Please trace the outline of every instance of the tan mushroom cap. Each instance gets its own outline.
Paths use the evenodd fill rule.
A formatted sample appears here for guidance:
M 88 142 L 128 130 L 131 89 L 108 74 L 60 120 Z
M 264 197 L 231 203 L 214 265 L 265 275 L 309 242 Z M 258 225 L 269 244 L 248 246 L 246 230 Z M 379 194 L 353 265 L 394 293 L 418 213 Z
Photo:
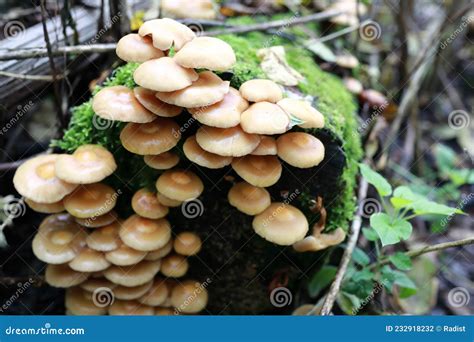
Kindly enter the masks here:
M 69 267 L 74 270 L 80 272 L 97 272 L 102 271 L 109 267 L 110 263 L 106 259 L 103 253 L 86 247 L 79 252 L 71 262 L 69 262 Z
M 291 245 L 298 241 L 303 239 L 308 231 L 308 221 L 302 212 L 297 208 L 288 204 L 275 202 L 270 205 L 265 211 L 254 217 L 252 224 L 254 231 L 260 236 L 266 240 L 279 245 Z
M 173 92 L 187 87 L 197 80 L 199 76 L 193 69 L 188 69 L 181 66 L 171 57 L 164 57 L 158 59 L 150 60 L 143 63 L 134 71 L 133 77 L 135 82 L 140 86 L 150 90 L 164 92 Z
M 255 79 L 244 82 L 239 89 L 242 96 L 247 100 L 251 102 L 260 102 L 264 101 L 273 103 L 277 103 L 279 101 L 283 98 L 283 94 L 281 89 L 279 85 L 274 82 L 270 80 L 264 79 Z
M 325 148 L 321 141 L 315 137 L 307 133 L 299 132 L 291 132 L 283 135 L 278 138 L 277 141 L 278 156 L 283 160 L 294 167 L 303 168 L 309 168 L 317 165 L 324 159 L 325 153 Z
M 32 246 L 33 252 L 38 259 L 50 264 L 62 264 L 71 261 L 80 251 L 86 244 L 87 233 L 78 225 L 70 219 L 63 219 L 63 215 L 55 215 L 52 217 L 46 218 L 40 226 L 32 242 Z
M 217 169 L 222 168 L 230 164 L 233 158 L 219 155 L 212 153 L 208 152 L 201 148 L 197 142 L 195 136 L 190 136 L 185 142 L 183 146 L 183 151 L 185 155 L 189 160 L 198 165 L 212 169 Z
M 150 315 L 154 315 L 154 308 L 150 306 L 144 305 L 135 300 L 131 301 L 119 300 L 115 300 L 113 304 L 109 307 L 108 314 L 111 315 L 139 316 Z
M 276 104 L 279 106 L 285 111 L 289 114 L 298 119 L 304 122 L 298 125 L 299 127 L 306 128 L 324 128 L 324 117 L 319 111 L 312 107 L 310 103 L 306 101 L 298 99 L 286 98 L 281 100 Z
M 90 292 L 84 290 L 79 287 L 75 287 L 67 290 L 65 296 L 65 306 L 69 313 L 75 315 L 104 315 L 106 312 L 106 307 L 102 307 L 98 305 L 96 305 L 94 301 Z
M 158 192 L 157 195 L 157 197 L 160 203 L 166 206 L 171 207 L 177 207 L 182 205 L 184 201 L 180 201 L 172 199 Z
M 189 264 L 186 257 L 181 255 L 175 254 L 171 254 L 173 255 L 168 255 L 163 258 L 160 272 L 167 277 L 178 278 L 184 276 L 187 272 L 189 268 Z
M 155 261 L 160 259 L 164 257 L 170 253 L 172 251 L 173 247 L 173 239 L 170 239 L 168 243 L 164 246 L 156 250 L 148 252 L 144 260 Z
M 248 215 L 256 215 L 262 212 L 271 205 L 271 201 L 270 194 L 266 189 L 259 187 L 254 186 L 246 182 L 241 182 L 232 186 L 228 194 L 228 200 L 231 205 L 235 207 L 240 211 Z
M 231 46 L 223 40 L 212 37 L 198 37 L 183 46 L 183 47 L 174 57 L 177 63 L 184 67 L 188 68 L 205 69 L 217 71 L 225 71 L 232 68 L 236 61 L 236 56 Z
M 113 292 L 116 299 L 123 300 L 134 300 L 139 298 L 143 296 L 152 286 L 154 281 L 150 281 L 146 283 L 145 284 L 133 287 L 118 286 L 113 289 Z
M 345 232 L 342 228 L 338 228 L 330 233 L 324 233 L 315 235 L 311 235 L 306 237 L 302 240 L 295 243 L 293 245 L 294 250 L 298 252 L 304 252 L 311 251 L 313 252 L 325 249 L 331 246 L 337 245 L 344 241 L 346 236 Z
M 336 64 L 341 67 L 344 68 L 349 69 L 353 69 L 359 66 L 359 62 L 357 58 L 355 56 L 348 54 L 344 54 L 346 55 L 342 55 L 336 56 Z
M 162 50 L 157 49 L 153 46 L 152 41 L 149 37 L 142 37 L 138 34 L 131 33 L 124 36 L 118 41 L 116 49 L 116 53 L 119 58 L 127 62 L 135 62 L 140 63 L 144 62 L 148 60 L 160 58 L 165 56 Z
M 189 86 L 181 90 L 166 92 L 157 91 L 156 96 L 157 98 L 166 103 L 187 108 L 193 108 L 213 105 L 218 102 L 223 100 L 225 95 L 229 92 L 229 81 L 224 81 L 217 75 L 210 71 L 206 71 L 199 73 L 199 78 Z
M 134 265 L 138 263 L 144 259 L 147 254 L 146 252 L 137 250 L 130 247 L 126 245 L 120 241 L 118 248 L 111 251 L 106 252 L 105 255 L 106 260 L 107 260 L 114 265 L 121 266 L 127 266 Z
M 170 294 L 167 283 L 162 279 L 155 279 L 151 286 L 138 300 L 140 303 L 151 306 L 158 306 L 164 303 Z
M 161 11 L 163 17 L 186 18 L 201 19 L 216 19 L 217 13 L 213 0 L 201 0 L 197 1 L 181 0 L 161 0 Z
M 275 184 L 280 179 L 282 171 L 282 167 L 280 162 L 276 156 L 264 156 L 248 155 L 246 156 L 234 159 L 231 165 L 235 172 L 243 179 L 254 186 L 261 187 L 268 187 Z
M 25 201 L 30 208 L 37 212 L 50 214 L 59 213 L 64 211 L 64 205 L 62 200 L 52 203 L 39 203 L 25 197 Z
M 120 139 L 123 146 L 130 152 L 141 155 L 156 155 L 167 151 L 175 147 L 180 139 L 180 127 L 173 120 L 166 118 L 157 118 L 154 122 L 143 124 L 128 123 L 123 129 L 120 134 Z
M 159 116 L 164 117 L 174 117 L 178 115 L 182 112 L 182 108 L 165 103 L 159 100 L 155 95 L 155 91 L 151 90 L 141 87 L 135 87 L 133 90 L 135 96 L 140 103 L 147 109 L 153 113 Z
M 353 94 L 357 95 L 361 94 L 363 90 L 364 90 L 363 85 L 358 79 L 351 77 L 345 77 L 343 80 L 344 85 L 348 91 L 352 93 Z
M 160 175 L 156 182 L 156 187 L 159 193 L 174 200 L 181 201 L 185 201 L 194 199 L 200 196 L 204 189 L 204 186 L 201 180 L 197 175 L 190 171 L 177 169 L 175 170 L 169 170 Z
M 95 216 L 88 218 L 75 218 L 75 221 L 79 224 L 85 227 L 90 228 L 98 228 L 106 226 L 113 223 L 117 218 L 117 214 L 113 211 L 108 212 L 102 215 L 96 216 Z
M 144 162 L 150 167 L 154 169 L 163 170 L 171 169 L 179 163 L 179 158 L 175 153 L 167 151 L 157 155 L 145 155 L 144 158 Z
M 119 231 L 119 234 L 123 242 L 128 246 L 140 251 L 152 251 L 165 246 L 171 238 L 171 227 L 169 223 L 166 219 L 159 219 L 155 220 L 149 219 L 136 215 L 132 215 L 123 223 Z
M 96 229 L 87 236 L 86 241 L 88 247 L 95 250 L 105 252 L 116 250 L 120 245 L 119 231 L 120 225 L 117 221 L 113 223 Z
M 259 102 L 253 104 L 246 110 L 242 113 L 240 125 L 245 132 L 257 134 L 266 134 L 271 135 L 284 133 L 290 129 L 290 118 L 286 112 L 282 108 L 275 104 L 268 102 Z
M 143 217 L 151 219 L 157 219 L 165 217 L 169 211 L 168 207 L 165 206 L 160 203 L 155 193 L 145 188 L 142 188 L 135 193 L 132 198 L 132 207 L 135 213 Z
M 150 122 L 156 119 L 156 115 L 148 110 L 135 98 L 133 90 L 130 89 L 124 86 L 112 86 L 101 89 L 93 98 L 92 107 L 96 115 L 104 119 L 109 120 L 125 122 L 146 123 Z
M 173 309 L 169 307 L 155 307 L 155 315 L 160 316 L 166 316 L 177 315 L 178 313 Z
M 96 278 L 90 277 L 84 282 L 79 285 L 80 288 L 89 292 L 93 292 L 100 288 L 107 288 L 111 290 L 118 286 L 104 278 L 100 277 L 101 278 Z
M 191 108 L 188 110 L 196 120 L 205 125 L 213 127 L 227 128 L 237 126 L 240 122 L 241 113 L 249 107 L 248 101 L 243 98 L 237 89 L 230 87 L 228 93 L 224 96 L 223 100 L 209 106 L 195 108 Z
M 142 36 L 152 36 L 153 42 L 153 46 L 163 51 L 168 50 L 172 47 L 177 51 L 178 51 L 187 43 L 196 37 L 195 33 L 188 27 L 174 20 L 166 18 L 161 19 L 156 19 L 147 21 L 140 26 L 138 33 Z
M 51 286 L 59 288 L 66 288 L 76 286 L 84 282 L 88 278 L 89 274 L 87 273 L 74 271 L 66 264 L 54 265 L 48 264 L 46 268 L 45 275 L 45 281 Z
M 113 156 L 107 149 L 99 145 L 93 145 L 87 144 L 81 146 L 71 155 L 59 155 L 56 161 L 55 168 L 56 176 L 66 182 L 77 184 L 89 184 L 99 182 L 110 175 L 116 170 L 117 166 Z
M 202 242 L 200 238 L 196 233 L 190 232 L 181 232 L 175 238 L 173 247 L 176 253 L 186 256 L 191 256 L 196 254 L 200 251 L 202 246 Z
M 146 261 L 144 260 L 135 265 L 129 266 L 112 266 L 107 269 L 103 272 L 105 278 L 114 283 L 120 285 L 130 287 L 138 286 L 146 283 L 153 279 L 155 275 L 159 272 L 161 264 L 161 260 L 153 261 Z
M 114 189 L 107 185 L 100 183 L 96 183 L 92 184 L 82 185 L 64 199 L 64 205 L 66 210 L 72 215 L 79 218 L 89 218 L 103 215 L 111 211 L 115 207 L 118 196 Z
M 256 149 L 251 152 L 252 155 L 277 155 L 277 149 L 276 140 L 272 137 L 266 136 L 262 136 L 259 144 Z
M 260 141 L 260 137 L 258 135 L 245 133 L 240 126 L 228 128 L 220 128 L 205 126 L 201 126 L 196 133 L 196 141 L 203 149 L 209 152 L 223 156 L 232 156 L 237 157 L 246 155 L 252 152 L 258 145 Z
M 206 289 L 202 285 L 195 281 L 191 280 L 187 280 L 175 285 L 172 291 L 171 300 L 172 305 L 180 312 L 191 314 L 197 313 L 201 311 L 206 307 L 208 300 L 208 294 Z
M 31 158 L 18 167 L 13 179 L 13 183 L 17 191 L 23 196 L 35 202 L 48 204 L 57 202 L 61 200 L 75 189 L 78 185 L 68 183 L 58 178 L 55 173 L 55 163 L 59 155 L 54 154 L 42 155 Z

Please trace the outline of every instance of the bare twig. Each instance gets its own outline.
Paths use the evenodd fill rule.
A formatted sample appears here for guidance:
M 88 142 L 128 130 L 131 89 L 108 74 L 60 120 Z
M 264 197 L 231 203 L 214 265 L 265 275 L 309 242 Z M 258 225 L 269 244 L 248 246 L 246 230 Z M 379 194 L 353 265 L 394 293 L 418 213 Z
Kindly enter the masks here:
M 39 81 L 45 81 L 49 82 L 53 81 L 53 76 L 51 75 L 39 75 L 21 74 L 13 73 L 5 71 L 0 71 L 0 76 L 8 77 L 13 78 L 26 80 Z M 64 75 L 57 75 L 57 79 L 61 79 L 64 78 Z

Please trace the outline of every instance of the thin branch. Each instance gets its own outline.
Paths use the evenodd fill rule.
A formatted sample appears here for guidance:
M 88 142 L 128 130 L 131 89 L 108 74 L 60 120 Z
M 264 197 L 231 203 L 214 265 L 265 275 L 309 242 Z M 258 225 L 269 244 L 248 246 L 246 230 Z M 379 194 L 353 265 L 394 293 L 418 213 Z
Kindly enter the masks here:
M 13 73 L 5 71 L 0 71 L 0 76 L 8 77 L 13 78 L 25 80 L 40 81 L 45 81 L 49 82 L 53 81 L 53 76 L 51 75 L 41 75 L 21 74 Z M 56 79 L 60 79 L 64 78 L 64 75 L 57 75 Z

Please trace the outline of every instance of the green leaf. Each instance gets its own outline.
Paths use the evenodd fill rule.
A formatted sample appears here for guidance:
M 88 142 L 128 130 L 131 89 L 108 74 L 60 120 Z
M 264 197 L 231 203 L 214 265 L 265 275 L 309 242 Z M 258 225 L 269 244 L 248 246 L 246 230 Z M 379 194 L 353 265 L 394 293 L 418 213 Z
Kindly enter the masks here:
M 404 240 L 408 239 L 411 234 L 412 230 L 411 223 L 403 219 L 397 218 L 394 219 L 388 215 L 384 213 L 373 214 L 370 218 L 370 224 L 372 228 L 376 231 L 379 236 L 383 246 L 394 244 L 400 242 L 400 240 Z
M 415 283 L 404 273 L 393 269 L 389 266 L 384 266 L 381 271 L 382 275 L 382 283 L 391 293 L 393 290 L 393 285 L 397 285 L 403 289 L 405 295 L 412 295 L 416 293 L 417 287 Z
M 364 268 L 363 270 L 357 271 L 352 274 L 351 279 L 352 280 L 356 282 L 364 281 L 368 280 L 372 280 L 374 277 L 374 273 L 369 270 L 368 268 Z
M 397 268 L 400 270 L 405 271 L 409 271 L 412 267 L 412 263 L 410 257 L 409 257 L 405 254 L 401 252 L 397 252 L 389 257 L 390 262 Z
M 436 214 L 448 216 L 455 214 L 461 214 L 465 213 L 462 210 L 444 205 L 445 204 L 441 204 L 425 199 L 424 200 L 420 200 L 413 203 L 410 206 L 414 211 L 417 215 L 432 214 Z
M 330 48 L 326 45 L 316 40 L 309 40 L 304 44 L 307 49 L 322 59 L 328 62 L 334 62 L 336 61 L 336 57 Z
M 404 299 L 412 296 L 416 294 L 418 291 L 417 289 L 413 289 L 409 288 L 400 287 L 399 292 L 399 298 Z
M 353 252 L 352 256 L 352 260 L 358 264 L 364 266 L 368 265 L 370 263 L 370 259 L 368 255 L 361 249 L 357 247 L 356 247 Z
M 441 172 L 445 172 L 449 170 L 454 168 L 456 162 L 457 156 L 454 150 L 443 144 L 436 144 L 435 148 L 434 148 L 436 163 Z
M 308 291 L 310 296 L 314 298 L 318 296 L 318 294 L 332 282 L 335 276 L 337 271 L 337 267 L 333 266 L 326 265 L 321 268 L 318 272 L 314 274 L 310 281 L 308 285 Z
M 362 232 L 366 239 L 370 241 L 376 241 L 380 238 L 379 237 L 375 231 L 373 229 L 369 228 L 362 228 Z
M 384 177 L 378 173 L 374 171 L 368 166 L 365 164 L 360 163 L 359 166 L 363 177 L 366 181 L 374 186 L 377 190 L 380 196 L 389 196 L 392 192 L 392 187 Z
M 346 292 L 340 292 L 337 296 L 337 302 L 340 308 L 347 314 L 352 315 L 357 313 L 357 312 L 361 307 L 361 299 L 357 296 L 353 294 Z

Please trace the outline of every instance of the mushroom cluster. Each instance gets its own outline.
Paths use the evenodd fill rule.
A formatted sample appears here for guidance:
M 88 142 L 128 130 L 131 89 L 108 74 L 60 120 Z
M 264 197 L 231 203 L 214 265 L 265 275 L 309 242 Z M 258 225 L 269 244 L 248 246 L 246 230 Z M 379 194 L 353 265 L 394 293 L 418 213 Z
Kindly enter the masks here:
M 192 30 L 177 21 L 165 18 L 144 22 L 137 34 L 128 34 L 118 42 L 116 52 L 123 61 L 140 63 L 133 75 L 137 87 L 113 86 L 105 87 L 95 94 L 92 104 L 95 114 L 104 119 L 126 123 L 120 134 L 120 142 L 128 152 L 142 156 L 145 164 L 159 172 L 154 189 L 143 188 L 136 191 L 130 202 L 134 214 L 128 218 L 118 217 L 113 210 L 120 192 L 102 182 L 118 168 L 112 153 L 97 145 L 82 145 L 71 155 L 46 155 L 33 158 L 19 167 L 14 179 L 15 186 L 31 208 L 39 212 L 52 214 L 43 221 L 33 241 L 33 251 L 38 258 L 47 263 L 46 281 L 53 286 L 66 288 L 66 307 L 69 314 L 145 314 L 198 313 L 206 307 L 208 295 L 204 287 L 196 291 L 196 282 L 191 280 L 178 281 L 189 271 L 188 257 L 195 255 L 201 250 L 202 240 L 193 232 L 173 233 L 167 217 L 169 209 L 197 199 L 205 189 L 202 180 L 190 170 L 179 168 L 180 157 L 176 150 L 185 130 L 175 118 L 180 115 L 187 115 L 199 124 L 196 134 L 188 137 L 180 146 L 186 159 L 204 168 L 218 169 L 230 166 L 241 179 L 233 185 L 228 194 L 228 202 L 244 214 L 254 216 L 252 227 L 259 236 L 277 245 L 293 245 L 297 251 L 322 249 L 318 239 L 330 238 L 319 232 L 305 238 L 310 226 L 305 216 L 297 207 L 286 203 L 272 202 L 268 187 L 277 183 L 282 173 L 282 162 L 297 168 L 316 167 L 325 157 L 324 143 L 302 129 L 323 128 L 324 116 L 304 100 L 284 96 L 282 88 L 272 80 L 260 79 L 249 80 L 236 89 L 215 73 L 231 70 L 237 59 L 231 46 L 218 38 L 196 36 Z M 113 292 L 114 301 L 107 306 L 96 304 L 95 292 L 105 288 Z

